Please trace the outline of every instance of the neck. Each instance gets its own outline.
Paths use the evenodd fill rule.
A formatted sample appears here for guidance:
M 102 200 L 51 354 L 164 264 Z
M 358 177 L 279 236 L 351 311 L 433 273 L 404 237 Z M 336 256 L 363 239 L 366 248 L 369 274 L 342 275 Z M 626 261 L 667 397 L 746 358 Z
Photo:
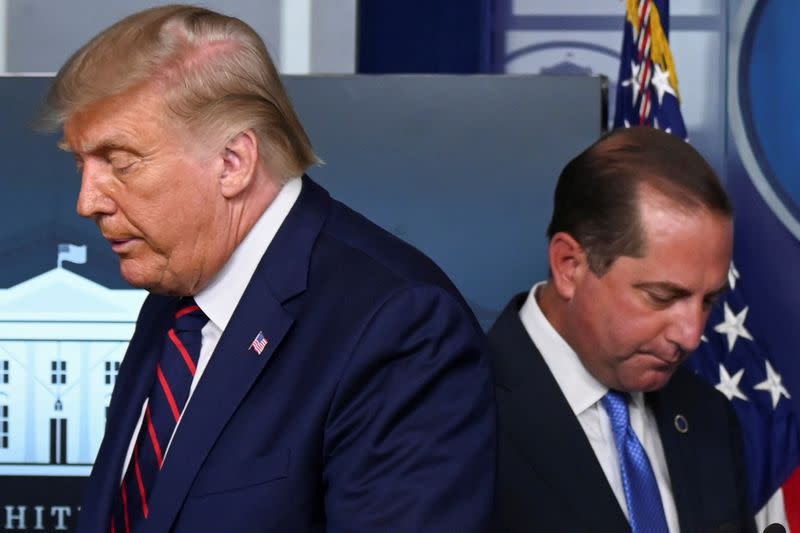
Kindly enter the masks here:
M 545 284 L 539 287 L 535 294 L 537 303 L 545 317 L 557 332 L 566 340 L 563 312 L 563 303 L 558 294 L 552 282 L 549 279 Z
M 219 251 L 205 270 L 206 274 L 202 276 L 191 290 L 190 294 L 196 294 L 207 286 L 228 261 L 236 249 L 249 233 L 255 224 L 276 198 L 282 188 L 283 184 L 262 176 L 263 179 L 254 180 L 252 184 L 240 194 L 233 198 L 228 199 L 227 208 L 218 219 L 216 227 L 221 229 L 213 232 L 213 238 L 217 240 L 216 246 Z
M 228 226 L 232 245 L 227 255 L 229 256 L 247 235 L 259 219 L 277 197 L 284 185 L 274 180 L 265 178 L 253 181 L 253 191 L 247 191 L 239 197 L 231 200 L 232 204 L 229 213 Z

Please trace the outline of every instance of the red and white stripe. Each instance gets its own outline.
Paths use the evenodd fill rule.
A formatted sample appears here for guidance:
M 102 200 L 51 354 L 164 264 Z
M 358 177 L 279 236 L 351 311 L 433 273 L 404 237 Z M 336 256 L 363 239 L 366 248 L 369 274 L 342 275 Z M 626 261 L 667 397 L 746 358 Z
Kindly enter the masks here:
M 763 531 L 768 524 L 778 523 L 784 525 L 789 533 L 794 532 L 800 532 L 800 467 L 798 467 L 780 489 L 777 490 L 767 503 L 756 515 L 757 531 Z
M 636 46 L 638 54 L 638 60 L 641 65 L 638 74 L 638 79 L 640 90 L 640 96 L 637 109 L 639 117 L 639 121 L 640 125 L 644 125 L 649 117 L 652 107 L 650 85 L 653 75 L 653 63 L 650 57 L 650 53 L 652 41 L 650 21 L 650 18 L 653 7 L 652 0 L 640 0 L 638 11 L 639 19 L 638 30 L 636 38 Z

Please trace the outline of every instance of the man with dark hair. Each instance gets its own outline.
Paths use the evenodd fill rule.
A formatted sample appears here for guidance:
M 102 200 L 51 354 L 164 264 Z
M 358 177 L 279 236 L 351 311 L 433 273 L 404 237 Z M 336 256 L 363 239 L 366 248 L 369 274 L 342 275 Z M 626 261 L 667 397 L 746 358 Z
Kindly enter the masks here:
M 317 159 L 259 35 L 241 20 L 192 6 L 164 6 L 136 13 L 103 31 L 72 56 L 53 81 L 43 118 L 64 130 L 63 148 L 74 153 L 82 177 L 77 212 L 95 222 L 120 260 L 121 274 L 131 285 L 149 290 L 109 403 L 106 431 L 86 489 L 79 520 L 78 532 L 205 532 L 484 531 L 489 519 L 494 476 L 495 412 L 483 334 L 465 302 L 444 273 L 426 257 L 338 202 L 303 173 Z
M 732 249 L 732 208 L 713 170 L 690 145 L 666 133 L 646 127 L 613 131 L 566 165 L 556 187 L 553 216 L 548 230 L 550 278 L 514 298 L 489 332 L 490 355 L 494 369 L 498 410 L 498 473 L 494 523 L 496 531 L 603 531 L 666 532 L 751 531 L 755 528 L 746 495 L 740 429 L 726 398 L 680 365 L 698 345 L 712 304 L 726 287 Z

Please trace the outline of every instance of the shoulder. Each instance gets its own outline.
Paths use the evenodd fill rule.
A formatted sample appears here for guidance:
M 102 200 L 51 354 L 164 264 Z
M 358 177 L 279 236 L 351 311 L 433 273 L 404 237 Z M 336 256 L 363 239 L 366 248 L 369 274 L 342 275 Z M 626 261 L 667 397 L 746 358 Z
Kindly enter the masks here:
M 516 294 L 502 311 L 487 333 L 487 351 L 496 385 L 510 387 L 525 379 L 530 373 L 538 373 L 541 369 L 537 362 L 538 350 L 525 329 L 519 317 L 519 311 L 527 296 L 527 292 Z
M 334 199 L 330 215 L 320 237 L 333 246 L 338 243 L 341 252 L 364 256 L 372 261 L 375 267 L 384 269 L 396 276 L 407 279 L 428 280 L 435 282 L 450 282 L 434 262 L 418 249 L 377 225 L 364 216 Z
M 487 337 L 494 349 L 501 350 L 510 342 L 529 338 L 526 333 L 519 317 L 520 310 L 527 297 L 528 292 L 522 292 L 517 294 L 509 301 L 487 333 Z
M 277 237 L 300 269 L 308 259 L 309 271 L 308 285 L 322 282 L 347 285 L 355 277 L 365 290 L 372 284 L 377 283 L 392 289 L 405 284 L 426 284 L 441 287 L 455 295 L 459 295 L 454 285 L 439 267 L 422 252 L 331 196 L 328 191 L 309 177 L 304 175 L 302 191 Z M 335 280 L 324 274 L 330 272 L 335 273 Z
M 316 240 L 311 258 L 309 284 L 324 284 L 330 288 L 338 286 L 344 288 L 358 287 L 358 294 L 350 294 L 356 297 L 360 295 L 381 299 L 401 293 L 406 289 L 418 294 L 428 288 L 434 294 L 444 292 L 461 306 L 468 307 L 466 302 L 448 276 L 429 257 L 413 246 L 385 230 L 355 211 L 338 201 L 332 199 L 329 214 Z

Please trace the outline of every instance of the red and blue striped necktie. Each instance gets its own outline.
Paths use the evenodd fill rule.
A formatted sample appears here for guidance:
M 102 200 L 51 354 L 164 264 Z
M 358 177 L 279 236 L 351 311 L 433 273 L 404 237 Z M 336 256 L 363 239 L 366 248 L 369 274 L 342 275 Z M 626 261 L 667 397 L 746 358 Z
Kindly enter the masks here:
M 138 434 L 131 458 L 115 501 L 110 527 L 111 533 L 128 533 L 133 530 L 136 524 L 149 516 L 148 497 L 157 475 L 163 464 L 165 452 L 187 400 L 199 357 L 202 340 L 201 330 L 209 320 L 192 299 L 184 298 L 179 301 L 173 326 L 167 333 L 150 392 L 141 427 Z

